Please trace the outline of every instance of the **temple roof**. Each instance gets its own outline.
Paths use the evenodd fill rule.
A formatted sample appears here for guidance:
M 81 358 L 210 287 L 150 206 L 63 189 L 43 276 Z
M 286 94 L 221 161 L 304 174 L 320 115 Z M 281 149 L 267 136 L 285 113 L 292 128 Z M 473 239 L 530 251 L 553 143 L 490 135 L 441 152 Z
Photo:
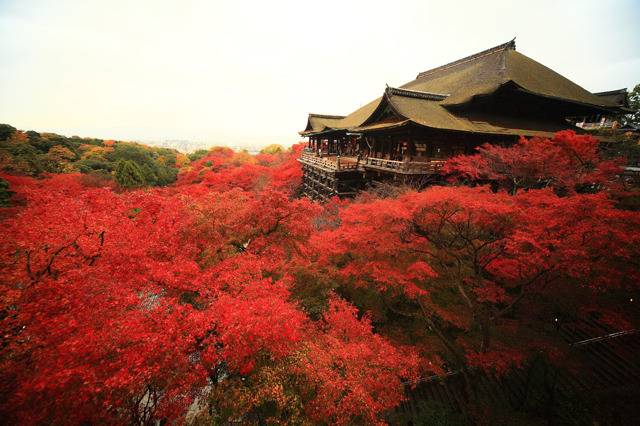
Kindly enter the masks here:
M 401 92 L 388 87 L 376 110 L 378 114 L 383 111 L 392 111 L 392 116 L 382 120 L 376 118 L 376 112 L 372 113 L 371 118 L 360 126 L 348 129 L 355 132 L 363 132 L 395 128 L 408 125 L 415 124 L 433 129 L 506 135 L 549 136 L 558 131 L 573 127 L 566 123 L 557 123 L 541 122 L 525 117 L 503 117 L 479 113 L 468 116 L 455 115 L 437 101 L 425 102 L 420 97 L 408 96 Z
M 334 115 L 316 114 L 310 113 L 308 117 L 307 125 L 305 129 L 302 133 L 307 132 L 313 132 L 311 133 L 321 132 L 327 129 L 336 128 L 341 126 L 340 120 L 344 119 L 345 116 Z
M 410 89 L 452 94 L 442 103 L 446 105 L 459 104 L 467 102 L 474 96 L 492 93 L 501 86 L 510 82 L 531 93 L 563 100 L 602 107 L 611 107 L 615 105 L 602 98 L 595 95 L 547 67 L 520 53 L 515 50 L 515 39 L 509 42 L 419 74 L 415 80 L 401 87 Z
M 626 87 L 622 89 L 614 90 L 603 92 L 593 93 L 597 96 L 607 100 L 609 102 L 618 106 L 625 108 L 629 108 L 628 99 L 628 92 Z
M 603 112 L 617 112 L 621 106 L 613 97 L 602 94 L 593 94 L 554 71 L 515 50 L 515 40 L 508 42 L 447 64 L 419 73 L 416 79 L 397 88 L 387 87 L 381 97 L 367 104 L 343 118 L 313 118 L 310 114 L 307 127 L 300 135 L 309 135 L 320 131 L 335 130 L 363 131 L 370 128 L 381 109 L 388 107 L 397 113 L 399 123 L 408 120 L 419 125 L 433 128 L 472 132 L 533 135 L 552 133 L 555 126 L 524 119 L 505 119 L 499 124 L 497 119 L 477 120 L 461 117 L 451 112 L 452 108 L 467 105 L 477 96 L 494 94 L 500 89 L 507 86 L 528 94 Z

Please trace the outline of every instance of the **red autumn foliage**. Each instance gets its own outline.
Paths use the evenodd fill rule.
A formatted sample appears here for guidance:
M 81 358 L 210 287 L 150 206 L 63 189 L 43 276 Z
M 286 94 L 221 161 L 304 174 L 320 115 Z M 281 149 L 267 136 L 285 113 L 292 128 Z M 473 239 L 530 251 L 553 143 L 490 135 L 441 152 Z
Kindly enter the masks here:
M 552 139 L 523 140 L 513 148 L 483 147 L 477 155 L 450 161 L 447 171 L 478 181 L 492 180 L 515 195 L 482 187 L 433 187 L 389 198 L 361 197 L 358 202 L 333 200 L 324 206 L 296 197 L 302 171 L 296 159 L 301 146 L 284 153 L 249 156 L 220 148 L 182 171 L 175 186 L 119 192 L 76 174 L 51 175 L 40 179 L 4 176 L 14 194 L 11 207 L 3 208 L 0 244 L 0 333 L 2 337 L 0 411 L 6 423 L 122 423 L 184 422 L 199 414 L 209 421 L 280 422 L 383 423 L 387 413 L 402 402 L 405 388 L 429 376 L 461 368 L 482 368 L 502 374 L 525 363 L 530 354 L 544 352 L 558 359 L 563 348 L 545 328 L 564 305 L 596 315 L 614 329 L 637 327 L 637 318 L 619 304 L 639 289 L 640 214 L 617 209 L 607 190 L 585 195 L 585 188 L 610 188 L 615 164 L 600 161 L 593 139 L 562 132 Z
M 514 196 L 503 193 L 495 194 L 483 188 L 459 188 L 433 187 L 419 193 L 411 192 L 397 198 L 346 206 L 339 214 L 339 227 L 314 235 L 313 242 L 327 273 L 348 286 L 369 287 L 390 300 L 402 295 L 430 329 L 441 329 L 442 344 L 455 358 L 464 348 L 455 349 L 452 341 L 445 337 L 444 329 L 459 329 L 469 350 L 484 353 L 491 350 L 493 338 L 506 338 L 504 329 L 497 335 L 502 317 L 511 313 L 528 294 L 551 291 L 557 285 L 593 287 L 597 291 L 621 287 L 633 288 L 640 278 L 634 260 L 638 255 L 640 223 L 638 214 L 617 210 L 604 195 L 576 195 L 572 197 L 560 197 L 549 191 L 531 191 Z M 504 371 L 504 355 L 498 358 L 476 357 L 477 362 L 496 360 L 496 365 L 483 364 Z
M 508 147 L 486 144 L 478 148 L 478 154 L 467 156 L 457 156 L 447 161 L 441 172 L 455 179 L 474 182 L 495 182 L 502 188 L 514 193 L 521 189 L 537 189 L 550 187 L 559 192 L 572 194 L 575 190 L 593 192 L 613 185 L 615 178 L 621 171 L 619 161 L 602 160 L 598 152 L 599 141 L 591 135 L 579 135 L 572 131 L 568 130 L 556 133 L 551 139 L 536 137 L 529 139 L 522 137 L 516 145 Z
M 355 419 L 359 419 L 368 424 L 384 424 L 380 414 L 397 405 L 403 398 L 401 379 L 414 380 L 418 378 L 419 362 L 417 355 L 411 350 L 395 347 L 383 338 L 373 333 L 369 317 L 357 318 L 357 309 L 341 299 L 332 298 L 324 317 L 320 336 L 306 344 L 304 359 L 300 367 L 306 379 L 316 391 L 312 393 L 310 401 L 307 405 L 307 413 L 312 420 L 334 424 L 349 424 Z
M 253 370 L 258 355 L 264 354 L 273 359 L 279 359 L 292 353 L 305 336 L 305 330 L 308 326 L 305 315 L 297 309 L 295 305 L 289 302 L 289 291 L 282 281 L 273 283 L 269 279 L 248 283 L 240 292 L 224 293 L 213 302 L 207 311 L 209 317 L 216 326 L 214 343 L 219 343 L 222 349 L 216 350 L 216 344 L 210 344 L 206 353 L 213 362 L 223 359 L 234 369 L 244 376 Z
M 192 163 L 178 175 L 177 186 L 202 183 L 213 190 L 218 191 L 224 191 L 236 188 L 240 188 L 247 191 L 264 189 L 266 187 L 293 192 L 299 185 L 302 174 L 297 159 L 300 152 L 303 148 L 303 144 L 293 145 L 289 152 L 277 154 L 260 154 L 254 157 L 246 153 L 234 153 L 231 149 L 218 147 L 210 151 L 208 155 Z

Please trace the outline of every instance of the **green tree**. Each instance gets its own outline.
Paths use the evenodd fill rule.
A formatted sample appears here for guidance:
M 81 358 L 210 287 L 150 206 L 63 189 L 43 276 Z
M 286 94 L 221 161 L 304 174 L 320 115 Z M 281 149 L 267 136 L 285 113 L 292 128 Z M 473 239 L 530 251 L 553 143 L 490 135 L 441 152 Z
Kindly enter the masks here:
M 163 166 L 159 166 L 155 172 L 157 179 L 156 185 L 163 186 L 170 184 L 176 181 L 178 172 L 178 168 Z
M 106 155 L 107 159 L 116 162 L 122 160 L 135 162 L 139 166 L 146 164 L 153 165 L 154 161 L 153 155 L 150 149 L 134 143 L 120 142 L 114 146 L 114 150 Z
M 0 140 L 7 140 L 12 134 L 16 132 L 16 128 L 13 127 L 7 124 L 0 124 Z
M 629 108 L 633 110 L 633 112 L 624 116 L 622 119 L 623 125 L 633 125 L 640 126 L 640 84 L 637 84 L 632 91 L 628 95 Z
M 120 160 L 116 167 L 116 179 L 119 185 L 124 188 L 134 188 L 144 186 L 145 182 L 144 176 L 140 166 L 133 161 L 129 160 Z
M 189 154 L 187 154 L 187 155 L 190 161 L 196 161 L 202 158 L 208 154 L 210 150 L 204 149 L 199 149 Z
M 114 164 L 108 161 L 101 156 L 93 156 L 77 161 L 75 164 L 78 169 L 83 173 L 88 173 L 94 171 L 103 170 L 101 171 L 112 172 Z
M 156 173 L 154 165 L 144 164 L 140 167 L 145 183 L 148 185 L 157 185 L 158 181 L 158 177 Z
M 59 173 L 69 172 L 73 169 L 69 164 L 76 159 L 76 155 L 69 149 L 61 145 L 55 145 L 50 148 L 48 152 L 44 157 L 46 167 L 48 172 Z
M 132 161 L 143 176 L 143 180 L 124 178 L 125 185 L 144 185 L 163 186 L 176 182 L 178 170 L 177 165 L 178 152 L 172 149 L 147 146 L 131 142 L 119 142 L 92 138 L 68 137 L 51 133 L 31 131 L 21 131 L 7 124 L 0 124 L 0 169 L 7 172 L 37 176 L 43 172 L 66 173 L 77 171 L 88 173 L 100 172 L 101 178 L 108 175 L 113 178 L 115 169 L 120 162 Z M 131 167 L 126 167 L 125 171 L 133 173 Z M 90 149 L 89 144 L 97 149 Z
M 28 139 L 28 143 L 38 150 L 41 153 L 45 154 L 53 147 L 58 145 L 51 141 L 46 138 L 42 137 L 42 135 L 37 132 L 33 131 L 27 131 L 25 133 Z
M 13 194 L 13 193 L 9 188 L 9 183 L 5 180 L 1 178 L 0 179 L 0 207 L 6 207 L 10 206 L 10 201 Z
M 42 156 L 40 152 L 26 141 L 22 140 L 23 134 L 16 132 L 6 140 L 0 142 L 0 151 L 3 151 L 10 155 L 10 162 L 3 164 L 3 170 L 14 173 L 18 173 L 36 176 L 45 170 L 42 160 Z

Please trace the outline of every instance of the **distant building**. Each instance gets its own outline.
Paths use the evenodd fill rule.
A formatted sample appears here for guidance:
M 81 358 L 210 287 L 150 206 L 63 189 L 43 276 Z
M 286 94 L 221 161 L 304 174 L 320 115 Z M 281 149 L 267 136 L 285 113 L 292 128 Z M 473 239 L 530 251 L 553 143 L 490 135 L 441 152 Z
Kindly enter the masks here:
M 416 79 L 400 87 L 386 87 L 382 96 L 346 116 L 309 114 L 306 126 L 300 134 L 308 138 L 308 144 L 300 159 L 304 171 L 303 192 L 311 198 L 322 199 L 335 195 L 342 196 L 353 195 L 370 181 L 421 182 L 436 174 L 446 159 L 454 155 L 472 153 L 474 148 L 483 143 L 514 143 L 519 136 L 550 136 L 557 131 L 570 128 L 578 132 L 583 131 L 568 120 L 580 117 L 613 116 L 623 112 L 618 94 L 593 94 L 550 69 L 518 52 L 514 40 L 419 74 Z

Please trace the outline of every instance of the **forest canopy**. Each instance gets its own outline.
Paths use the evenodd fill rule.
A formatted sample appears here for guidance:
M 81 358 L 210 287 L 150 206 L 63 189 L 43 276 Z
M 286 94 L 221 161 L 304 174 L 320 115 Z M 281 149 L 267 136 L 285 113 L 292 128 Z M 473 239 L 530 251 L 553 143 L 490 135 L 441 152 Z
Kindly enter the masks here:
M 375 424 L 417 422 L 496 424 L 507 419 L 524 424 L 554 423 L 569 411 L 577 423 L 614 421 L 618 404 L 637 396 L 637 387 L 620 394 L 589 392 L 596 402 L 579 393 L 558 393 L 567 386 L 558 371 L 581 374 L 588 367 L 562 335 L 563 326 L 589 320 L 618 333 L 638 328 L 637 292 L 640 281 L 640 215 L 633 201 L 638 192 L 622 175 L 623 160 L 602 156 L 598 139 L 565 131 L 550 139 L 523 139 L 512 147 L 483 146 L 475 155 L 454 157 L 444 166 L 441 184 L 419 190 L 408 186 L 386 194 L 373 189 L 348 200 L 333 199 L 323 205 L 298 196 L 303 172 L 297 159 L 303 144 L 287 149 L 274 145 L 255 155 L 219 147 L 185 156 L 171 150 L 130 143 L 22 132 L 4 124 L 0 129 L 1 158 L 0 321 L 3 348 L 0 358 L 0 415 L 9 424 L 148 424 L 159 422 L 202 424 Z M 403 411 L 432 382 L 444 393 L 450 377 L 462 391 L 448 396 L 459 409 L 424 400 Z M 527 377 L 524 388 L 512 392 L 519 406 L 497 399 L 488 391 L 490 380 L 509 390 L 514 377 Z
M 0 124 L 0 169 L 6 172 L 40 177 L 43 173 L 68 173 L 79 172 L 100 179 L 130 183 L 122 172 L 118 173 L 118 164 L 127 164 L 126 170 L 135 169 L 140 175 L 135 186 L 163 186 L 175 182 L 180 164 L 185 161 L 185 155 L 172 149 L 153 147 L 131 142 L 125 142 L 92 138 L 67 137 L 51 133 L 40 133 L 33 131 L 21 131 L 7 124 Z

